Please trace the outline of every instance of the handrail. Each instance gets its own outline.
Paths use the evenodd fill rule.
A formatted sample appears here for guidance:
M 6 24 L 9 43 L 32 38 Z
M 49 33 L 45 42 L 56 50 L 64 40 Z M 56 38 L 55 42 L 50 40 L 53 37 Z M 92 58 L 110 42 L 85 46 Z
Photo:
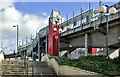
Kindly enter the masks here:
M 40 74 L 42 77 L 43 75 L 39 69 L 33 64 L 32 64 L 37 70 Z

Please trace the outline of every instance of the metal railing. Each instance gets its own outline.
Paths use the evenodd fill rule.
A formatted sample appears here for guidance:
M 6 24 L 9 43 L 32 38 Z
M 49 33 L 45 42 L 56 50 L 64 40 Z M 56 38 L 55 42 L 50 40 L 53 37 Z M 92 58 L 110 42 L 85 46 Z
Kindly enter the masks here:
M 33 77 L 38 74 L 35 73 L 37 72 L 34 72 L 34 68 L 35 69 L 39 72 L 38 76 L 44 77 L 43 76 L 43 74 L 42 73 L 33 62 L 35 61 L 32 61 L 32 65 L 31 63 L 30 68 L 32 68 L 31 72 L 32 70 L 32 77 Z M 29 77 L 29 72 L 28 67 L 29 69 L 28 64 L 28 58 L 26 56 L 24 60 L 24 64 L 26 71 L 26 76 Z
M 89 10 L 85 12 L 74 17 L 74 22 L 81 22 L 78 24 L 74 26 L 77 27 L 75 26 L 80 27 L 81 27 L 81 25 L 87 26 L 84 24 L 88 24 L 93 22 L 94 21 L 100 20 L 102 16 L 103 18 L 104 16 L 104 14 L 102 15 L 97 11 L 99 10 L 95 10 L 91 9 L 92 10 Z M 70 19 L 65 21 L 66 22 L 61 23 L 61 25 L 63 28 L 63 32 L 61 33 L 64 33 L 68 31 L 67 29 L 72 30 L 73 30 L 73 26 L 72 28 L 73 24 L 73 18 Z M 119 2 L 109 7 L 113 7 L 114 6 L 115 7 L 117 12 L 119 12 L 120 10 L 120 2 Z M 81 20 L 81 16 L 82 18 L 82 23 Z M 72 26 L 71 27 L 71 25 L 72 25 Z
M 43 76 L 43 75 L 41 71 L 36 67 L 34 63 L 32 65 L 32 76 L 34 76 L 34 68 L 39 72 L 40 76 L 44 77 Z

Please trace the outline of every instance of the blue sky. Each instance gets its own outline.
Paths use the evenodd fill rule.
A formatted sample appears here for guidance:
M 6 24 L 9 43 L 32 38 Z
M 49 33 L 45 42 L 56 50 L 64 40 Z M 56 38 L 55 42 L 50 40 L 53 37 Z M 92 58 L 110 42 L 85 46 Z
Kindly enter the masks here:
M 89 8 L 89 2 L 16 2 L 15 4 L 15 8 L 22 12 L 24 14 L 34 14 L 40 16 L 46 17 L 49 16 L 52 10 L 52 9 L 57 10 L 61 12 L 61 16 L 66 18 L 66 15 L 68 15 L 70 19 L 74 10 L 75 14 L 76 15 L 80 14 L 80 10 L 82 5 L 83 5 L 83 8 L 84 12 L 88 10 Z M 91 2 L 91 7 L 94 9 L 98 9 L 99 5 L 99 2 Z M 117 2 L 103 2 L 102 4 L 112 5 L 113 4 Z M 41 14 L 44 12 L 48 15 L 45 16 Z

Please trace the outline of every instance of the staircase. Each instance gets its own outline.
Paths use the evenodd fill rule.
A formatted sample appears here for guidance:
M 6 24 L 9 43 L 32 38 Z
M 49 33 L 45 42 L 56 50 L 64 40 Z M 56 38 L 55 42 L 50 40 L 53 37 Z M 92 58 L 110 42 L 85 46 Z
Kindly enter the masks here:
M 26 73 L 26 69 L 24 63 L 24 61 L 20 60 L 3 60 L 2 63 L 2 75 L 3 77 L 16 76 L 16 77 L 19 76 L 23 76 L 24 75 L 25 77 Z M 32 71 L 29 67 L 29 74 L 32 74 Z
M 45 62 L 35 61 L 34 63 L 33 61 L 34 73 L 36 74 L 40 74 L 44 76 L 52 76 L 53 77 L 53 76 L 57 77 L 56 73 L 55 72 L 53 69 L 53 68 L 48 67 L 48 66 L 47 62 Z
M 20 76 L 23 77 L 27 77 L 27 72 L 28 74 L 28 77 L 30 77 L 35 76 L 33 77 L 40 76 L 44 76 L 42 77 L 46 76 L 45 77 L 49 76 L 53 77 L 54 75 L 56 77 L 57 76 L 53 69 L 49 67 L 48 66 L 46 62 L 34 61 L 35 62 L 29 61 L 28 64 L 28 73 L 26 69 L 26 68 L 24 64 L 24 61 L 20 60 L 3 60 L 2 63 L 1 69 L 0 69 L 2 72 L 1 73 L 2 77 L 16 77 Z

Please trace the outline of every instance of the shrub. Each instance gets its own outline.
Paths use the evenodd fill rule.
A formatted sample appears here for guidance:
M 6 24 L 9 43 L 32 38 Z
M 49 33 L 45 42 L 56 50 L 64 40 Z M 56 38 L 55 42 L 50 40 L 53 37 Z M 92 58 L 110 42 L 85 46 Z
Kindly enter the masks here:
M 100 55 L 99 56 L 93 55 L 95 56 L 90 55 L 88 56 L 82 56 L 78 59 L 70 59 L 67 57 L 59 57 L 55 56 L 55 58 L 60 65 L 66 65 L 75 67 L 86 70 L 97 72 L 101 74 L 108 75 L 120 75 L 119 69 L 120 65 L 119 62 L 120 64 L 120 58 L 116 58 L 112 60 L 112 59 L 109 58 L 108 62 L 108 66 L 106 69 L 106 56 Z
M 113 63 L 118 64 L 120 64 L 120 56 L 118 57 L 113 59 Z

